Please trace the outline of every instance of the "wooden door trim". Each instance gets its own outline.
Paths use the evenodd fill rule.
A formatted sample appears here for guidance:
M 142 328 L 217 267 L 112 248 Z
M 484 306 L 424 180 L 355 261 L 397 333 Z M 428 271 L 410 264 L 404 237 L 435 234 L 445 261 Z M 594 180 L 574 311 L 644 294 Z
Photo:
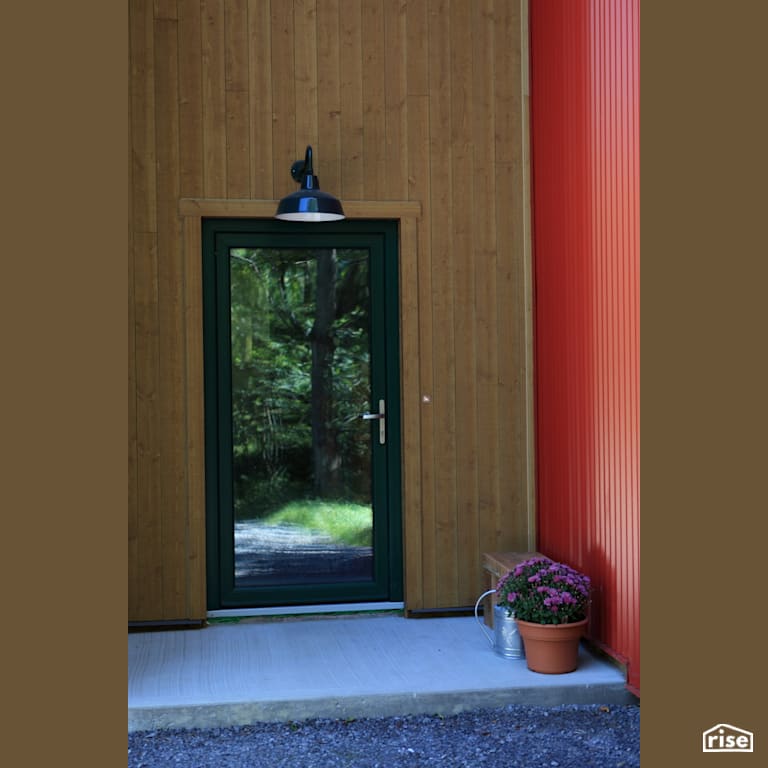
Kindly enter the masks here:
M 206 547 L 205 460 L 203 334 L 202 233 L 202 218 L 274 218 L 278 200 L 239 200 L 184 198 L 179 201 L 179 213 L 182 225 L 184 269 L 183 296 L 186 374 L 186 446 L 188 525 L 187 574 L 190 615 L 201 618 L 207 615 Z M 418 285 L 416 279 L 418 256 L 417 222 L 423 212 L 419 201 L 344 201 L 345 214 L 351 219 L 394 219 L 399 221 L 401 380 L 402 508 L 404 580 L 404 600 L 406 605 L 417 610 L 422 602 L 420 578 L 421 528 L 420 484 L 421 466 L 421 437 L 418 418 L 419 382 L 417 366 L 405 366 L 403 358 L 419 354 Z
M 279 201 L 275 200 L 200 199 L 196 198 L 182 198 L 179 202 L 179 212 L 182 217 L 251 218 L 273 218 Z M 419 218 L 421 214 L 421 203 L 417 201 L 344 201 L 343 205 L 346 216 L 351 219 L 392 219 Z

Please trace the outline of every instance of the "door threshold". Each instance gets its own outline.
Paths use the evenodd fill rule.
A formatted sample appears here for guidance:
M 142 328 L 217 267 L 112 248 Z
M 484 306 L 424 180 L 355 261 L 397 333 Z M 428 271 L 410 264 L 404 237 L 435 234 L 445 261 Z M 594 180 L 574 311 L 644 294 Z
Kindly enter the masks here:
M 295 606 L 279 606 L 255 608 L 221 609 L 207 612 L 207 617 L 211 619 L 226 618 L 240 618 L 270 616 L 288 616 L 314 614 L 374 612 L 400 610 L 404 609 L 404 602 L 372 602 L 368 603 L 350 603 Z

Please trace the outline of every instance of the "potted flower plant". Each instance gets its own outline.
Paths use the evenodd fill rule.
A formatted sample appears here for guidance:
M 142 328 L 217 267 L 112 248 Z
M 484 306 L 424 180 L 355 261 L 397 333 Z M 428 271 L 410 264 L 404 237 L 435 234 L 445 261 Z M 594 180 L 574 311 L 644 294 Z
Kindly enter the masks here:
M 590 578 L 565 564 L 538 557 L 527 560 L 503 576 L 497 585 L 497 604 L 506 608 L 509 616 L 514 616 L 524 645 L 528 668 L 537 672 L 556 674 L 574 671 L 577 667 L 579 642 L 587 625 L 590 595 Z

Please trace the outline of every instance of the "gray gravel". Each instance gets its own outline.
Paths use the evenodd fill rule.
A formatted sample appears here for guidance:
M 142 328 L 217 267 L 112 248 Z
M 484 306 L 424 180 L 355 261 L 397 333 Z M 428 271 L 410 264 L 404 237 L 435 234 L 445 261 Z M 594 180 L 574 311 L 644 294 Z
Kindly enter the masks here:
M 128 734 L 128 768 L 161 768 L 165 766 L 203 768 L 412 768 L 421 766 L 519 768 L 631 768 L 640 765 L 640 706 L 565 705 L 551 708 L 517 706 L 470 712 L 452 716 L 412 716 L 348 720 L 314 720 L 291 723 L 264 724 L 225 728 L 147 731 Z

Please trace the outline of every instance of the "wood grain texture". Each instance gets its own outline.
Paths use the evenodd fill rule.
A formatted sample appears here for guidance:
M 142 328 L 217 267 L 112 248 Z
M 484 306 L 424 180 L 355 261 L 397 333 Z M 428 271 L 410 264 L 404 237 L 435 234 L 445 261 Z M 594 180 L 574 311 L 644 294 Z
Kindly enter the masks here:
M 129 551 L 133 560 L 129 563 L 130 583 L 135 589 L 129 596 L 130 617 L 164 617 L 164 595 L 162 577 L 164 565 L 164 555 L 161 543 L 162 510 L 160 496 L 161 473 L 166 469 L 161 465 L 160 438 L 159 373 L 159 337 L 156 235 L 147 233 L 134 233 L 134 287 L 133 302 L 135 362 L 136 438 L 136 480 L 135 497 L 129 499 L 129 507 L 135 520 L 134 537 Z
M 422 534 L 421 465 L 420 445 L 421 441 L 420 411 L 422 407 L 419 399 L 420 381 L 418 365 L 411 362 L 401 370 L 401 414 L 402 424 L 401 435 L 403 460 L 402 465 L 402 478 L 403 498 L 409 501 L 403 505 L 403 526 L 404 540 L 405 602 L 412 610 L 423 607 L 422 566 Z M 419 346 L 418 233 L 417 217 L 406 217 L 400 221 L 400 253 L 399 272 L 400 294 L 400 340 L 402 361 L 419 361 Z
M 317 147 L 318 157 L 322 163 L 322 175 L 319 179 L 321 187 L 336 191 L 340 195 L 341 183 L 342 134 L 341 125 L 342 107 L 341 103 L 340 60 L 340 33 L 339 0 L 323 0 L 322 7 L 323 12 L 317 16 L 317 90 L 318 106 Z
M 502 501 L 497 510 L 497 528 L 506 539 L 511 541 L 510 550 L 527 549 L 530 523 L 526 510 L 526 482 L 520 482 L 529 463 L 526 447 L 525 375 L 527 363 L 522 339 L 525 332 L 525 311 L 523 234 L 527 224 L 521 219 L 523 190 L 510 183 L 515 178 L 523 182 L 520 167 L 525 150 L 521 130 L 523 122 L 521 94 L 522 88 L 521 60 L 524 41 L 520 33 L 521 13 L 520 3 L 496 3 L 494 32 L 494 88 L 496 127 L 495 135 L 496 217 L 497 224 L 496 267 L 498 370 L 499 423 L 498 446 L 501 470 L 499 476 L 499 496 Z
M 248 83 L 250 118 L 249 129 L 250 149 L 251 193 L 254 198 L 268 198 L 274 196 L 273 137 L 273 86 L 271 74 L 272 40 L 270 21 L 270 3 L 263 0 L 248 0 L 247 20 L 249 59 L 249 78 Z
M 151 9 L 145 0 L 134 0 L 129 8 L 130 71 L 129 88 L 131 159 L 130 167 L 131 177 L 130 200 L 131 204 L 132 232 L 156 232 L 157 199 L 155 181 L 155 112 L 156 108 L 154 84 L 154 30 Z
M 271 74 L 273 101 L 272 159 L 274 184 L 273 196 L 279 198 L 294 191 L 296 187 L 290 175 L 291 164 L 304 156 L 305 147 L 296 143 L 296 119 L 298 86 L 296 82 L 295 61 L 295 47 L 304 43 L 295 38 L 293 3 L 289 0 L 285 2 L 274 2 L 270 4 L 271 12 Z M 300 140 L 311 145 L 311 137 Z
M 385 83 L 385 65 L 384 4 L 383 0 L 361 0 L 362 52 L 362 67 L 359 73 L 362 79 L 363 129 L 362 161 L 363 171 L 363 199 L 386 198 L 387 181 Z
M 185 537 L 177 534 L 185 528 L 186 502 L 184 432 L 178 429 L 184 417 L 184 398 L 180 397 L 184 387 L 184 364 L 183 351 L 184 317 L 182 302 L 183 276 L 181 230 L 174 203 L 180 195 L 178 55 L 177 20 L 164 18 L 155 21 L 155 91 L 158 102 L 169 105 L 156 114 L 156 135 L 158 214 L 157 253 L 158 321 L 161 332 L 158 337 L 159 371 L 159 448 L 164 471 L 160 485 L 161 541 L 163 557 L 182 566 L 185 559 Z M 185 610 L 185 570 L 181 567 L 162 569 L 164 609 L 178 615 Z
M 191 199 L 180 199 L 178 207 L 179 214 L 184 217 L 229 217 L 272 218 L 280 201 L 276 199 L 263 200 Z M 374 219 L 398 219 L 408 217 L 419 217 L 423 214 L 420 202 L 413 200 L 404 201 L 349 201 L 344 203 L 345 211 L 349 218 Z
M 136 309 L 135 284 L 136 274 L 135 257 L 136 249 L 133 207 L 132 202 L 129 206 L 129 218 L 128 277 L 128 327 L 127 342 L 128 382 L 128 423 L 127 497 L 131 502 L 128 506 L 128 561 L 133 564 L 138 562 L 139 523 L 138 510 L 135 501 L 138 495 L 138 450 L 137 405 L 136 394 L 137 390 L 136 373 L 137 366 L 136 355 Z M 138 570 L 131 568 L 128 574 L 128 595 L 135 598 L 141 587 Z M 129 161 L 129 184 L 133 186 L 133 172 Z M 131 124 L 129 120 L 129 144 L 131 137 Z M 129 605 L 129 610 L 133 610 L 133 605 Z
M 483 552 L 491 550 L 500 533 L 497 520 L 500 510 L 499 478 L 502 467 L 499 457 L 499 424 L 498 411 L 500 400 L 498 390 L 499 363 L 498 358 L 498 322 L 499 314 L 496 279 L 485 278 L 474 281 L 475 327 L 475 381 L 478 403 L 476 418 L 478 471 L 477 484 L 478 549 Z M 475 106 L 471 114 L 471 135 L 474 161 L 471 206 L 474 252 L 485 266 L 486 275 L 495 277 L 497 268 L 497 233 L 494 185 L 485 184 L 482 180 L 495 175 L 495 147 L 496 113 L 493 78 L 487 74 L 494 71 L 495 52 L 493 0 L 473 3 L 471 14 L 472 42 L 472 90 Z
M 250 184 L 251 180 L 250 161 L 251 141 L 249 76 L 250 78 L 247 14 L 247 3 L 226 3 L 224 16 L 225 26 L 225 61 L 226 161 L 227 197 L 251 197 Z
M 203 149 L 204 144 L 203 133 L 203 70 L 201 52 L 202 20 L 200 3 L 179 3 L 178 41 L 179 59 L 179 120 L 184 129 L 179 132 L 180 194 L 185 197 L 200 197 L 204 196 Z
M 477 499 L 478 459 L 477 411 L 480 406 L 477 396 L 477 340 L 475 283 L 483 277 L 477 275 L 474 245 L 473 190 L 474 162 L 471 117 L 473 113 L 471 0 L 451 3 L 450 29 L 451 55 L 451 97 L 452 193 L 451 200 L 454 259 L 454 342 L 456 359 L 455 398 L 457 439 L 456 444 L 456 475 L 457 583 L 458 595 L 467 595 L 478 590 L 478 574 L 480 570 L 479 524 Z
M 130 436 L 130 603 L 132 620 L 199 618 L 205 616 L 202 356 L 198 226 L 204 216 L 270 218 L 280 197 L 297 189 L 288 170 L 311 143 L 321 187 L 339 196 L 349 217 L 400 220 L 401 346 L 406 595 L 409 609 L 472 605 L 482 587 L 481 552 L 529 548 L 533 517 L 530 368 L 530 284 L 525 79 L 525 0 L 185 0 L 172 3 L 130 0 L 131 274 L 131 417 L 136 426 Z
M 404 456 L 404 468 L 418 475 L 418 494 L 415 487 L 406 506 L 406 589 L 407 605 L 414 610 L 437 605 L 436 561 L 434 544 L 435 516 L 435 489 L 434 482 L 435 460 L 434 442 L 431 437 L 434 428 L 433 385 L 434 379 L 431 350 L 433 345 L 432 298 L 431 204 L 425 206 L 416 232 L 417 248 L 415 297 L 418 305 L 418 357 L 409 362 L 403 355 L 403 371 L 409 365 L 418 371 L 418 389 L 409 395 L 419 404 L 418 441 Z M 430 134 L 429 55 L 427 43 L 429 31 L 429 9 L 426 2 L 408 4 L 406 11 L 407 112 L 408 195 L 413 199 L 429 201 L 431 197 L 430 174 Z M 407 549 L 412 543 L 413 553 Z
M 340 26 L 341 46 L 340 50 L 341 130 L 344 144 L 341 156 L 341 184 L 339 192 L 343 200 L 353 199 L 358 200 L 363 199 L 363 81 L 361 76 L 363 55 L 362 50 L 362 22 L 361 5 L 359 0 L 340 0 Z
M 201 0 L 202 17 L 201 26 L 201 59 L 203 78 L 203 160 L 204 192 L 205 196 L 215 198 L 227 196 L 226 185 L 227 157 L 226 134 L 226 92 L 225 21 L 223 0 Z
M 402 0 L 388 0 L 383 6 L 384 34 L 384 105 L 385 167 L 382 196 L 388 199 L 400 199 L 407 196 L 408 173 L 407 116 L 407 65 L 405 41 L 406 37 L 406 3 Z
M 156 249 L 157 205 L 155 170 L 155 135 L 154 42 L 153 7 L 145 2 L 134 2 L 129 9 L 129 35 L 132 54 L 130 72 L 130 124 L 131 158 L 129 287 L 129 364 L 133 366 L 129 378 L 129 564 L 129 615 L 162 615 L 161 549 L 156 534 L 160 523 L 157 421 L 158 336 L 157 307 L 157 253 Z
M 205 594 L 206 581 L 205 562 L 205 473 L 189 469 L 205 466 L 205 431 L 201 416 L 204 406 L 203 367 L 203 344 L 199 329 L 203 327 L 202 272 L 199 267 L 202 260 L 200 217 L 186 217 L 183 221 L 183 239 L 184 271 L 183 292 L 185 320 L 185 409 L 186 493 L 187 515 L 185 530 L 186 617 L 192 618 L 200 615 L 200 596 Z
M 299 147 L 317 143 L 318 133 L 318 88 L 316 0 L 294 0 L 294 62 L 295 104 L 294 108 L 295 122 L 295 145 Z

